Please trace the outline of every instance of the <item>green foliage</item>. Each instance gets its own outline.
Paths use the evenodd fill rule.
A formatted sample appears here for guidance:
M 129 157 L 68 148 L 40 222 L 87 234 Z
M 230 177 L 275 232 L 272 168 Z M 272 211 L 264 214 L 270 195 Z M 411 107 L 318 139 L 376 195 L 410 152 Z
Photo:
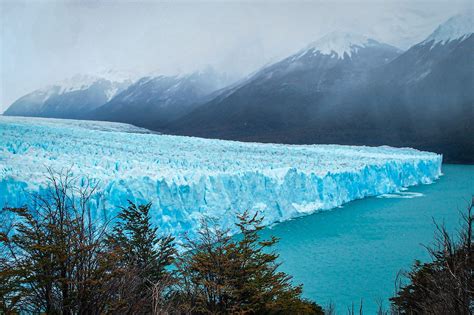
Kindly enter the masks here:
M 46 194 L 34 196 L 35 208 L 4 208 L 3 213 L 14 215 L 15 221 L 2 231 L 0 238 L 2 253 L 0 261 L 0 278 L 2 283 L 0 287 L 2 306 L 10 312 L 19 309 L 25 312 L 44 312 L 48 314 L 100 312 L 100 301 L 104 299 L 100 289 L 104 274 L 100 270 L 99 257 L 102 250 L 102 236 L 105 228 L 92 222 L 87 204 L 95 189 L 88 181 L 83 188 L 73 187 L 73 178 L 68 174 L 54 174 L 50 172 L 49 182 L 50 186 Z
M 166 269 L 173 261 L 175 253 L 174 240 L 171 236 L 159 237 L 156 228 L 151 225 L 149 213 L 152 204 L 136 205 L 129 201 L 129 207 L 123 208 L 118 216 L 119 220 L 115 226 L 112 233 L 108 236 L 107 242 L 109 249 L 107 256 L 108 266 L 112 271 L 117 294 L 114 303 L 110 306 L 110 310 L 121 313 L 133 313 L 142 312 L 151 313 L 153 309 L 153 298 L 164 299 L 162 289 L 159 293 L 160 297 L 154 296 L 158 293 L 155 288 L 166 289 L 172 279 Z
M 164 269 L 170 264 L 174 250 L 173 239 L 169 237 L 159 238 L 156 229 L 152 227 L 149 221 L 149 213 L 150 205 L 138 206 L 132 204 L 120 214 L 121 220 L 114 229 L 112 235 L 107 235 L 107 226 L 92 221 L 89 205 L 96 186 L 84 181 L 82 186 L 78 186 L 70 173 L 58 174 L 50 172 L 48 179 L 50 185 L 45 194 L 34 196 L 35 208 L 2 208 L 5 217 L 14 217 L 10 224 L 2 225 L 0 236 L 0 312 L 12 313 L 16 312 L 58 314 L 141 313 L 151 313 L 155 305 L 154 299 L 161 299 L 160 283 L 164 288 L 169 276 Z
M 170 236 L 158 237 L 157 228 L 152 226 L 149 214 L 151 203 L 138 206 L 129 201 L 129 207 L 123 208 L 118 217 L 120 221 L 114 226 L 114 232 L 111 236 L 110 240 L 125 254 L 126 261 L 140 269 L 147 279 L 153 283 L 160 280 L 165 275 L 165 267 L 172 264 L 175 252 L 174 243 L 174 238 Z
M 278 271 L 279 264 L 277 263 L 278 255 L 269 249 L 277 243 L 276 237 L 269 240 L 261 240 L 258 233 L 263 229 L 262 220 L 257 213 L 251 217 L 247 211 L 238 217 L 239 221 L 237 225 L 241 233 L 241 240 L 235 240 L 229 236 L 228 232 L 214 225 L 210 226 L 209 221 L 204 221 L 197 241 L 188 240 L 188 252 L 178 259 L 179 282 L 176 294 L 177 298 L 177 304 L 182 311 L 195 314 L 210 313 L 290 314 L 323 314 L 321 307 L 301 298 L 302 287 L 291 285 L 291 277 L 283 272 Z
M 22 285 L 21 272 L 20 270 L 13 268 L 9 255 L 10 253 L 8 244 L 9 240 L 9 232 L 14 227 L 6 225 L 0 233 L 0 252 L 4 253 L 0 257 L 0 315 L 2 311 L 7 314 L 12 313 L 16 310 L 26 294 L 25 290 Z M 24 211 L 23 207 L 22 209 L 18 209 L 18 211 Z
M 302 287 L 291 285 L 291 277 L 279 270 L 278 255 L 270 249 L 277 243 L 277 239 L 262 240 L 258 233 L 263 229 L 261 217 L 246 212 L 239 216 L 237 225 L 242 235 L 237 239 L 230 237 L 229 233 L 208 221 L 204 221 L 197 240 L 188 239 L 184 246 L 185 252 L 177 255 L 173 238 L 169 236 L 160 236 L 156 227 L 151 224 L 150 212 L 151 204 L 139 205 L 130 202 L 128 207 L 121 209 L 114 227 L 110 231 L 106 225 L 92 221 L 89 205 L 96 188 L 91 182 L 81 180 L 82 184 L 78 187 L 70 173 L 57 174 L 50 171 L 48 179 L 50 186 L 44 195 L 35 195 L 33 203 L 36 207 L 2 208 L 2 217 L 11 217 L 2 224 L 0 234 L 0 313 L 93 314 L 206 314 L 244 313 L 249 314 L 323 314 L 321 307 L 301 298 Z
M 474 200 L 468 208 L 467 213 L 464 217 L 464 224 L 456 240 L 452 239 L 444 226 L 437 226 L 437 234 L 434 247 L 428 249 L 433 262 L 423 263 L 416 261 L 411 271 L 406 274 L 409 283 L 401 287 L 396 296 L 391 298 L 392 304 L 398 314 L 470 314 L 474 313 L 474 256 L 472 242 L 472 230 L 474 217 L 472 212 Z

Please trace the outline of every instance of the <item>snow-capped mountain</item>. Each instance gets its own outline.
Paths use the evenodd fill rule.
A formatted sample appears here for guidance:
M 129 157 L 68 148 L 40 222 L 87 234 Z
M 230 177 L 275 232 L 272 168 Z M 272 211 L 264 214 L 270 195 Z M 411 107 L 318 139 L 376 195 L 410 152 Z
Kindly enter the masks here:
M 160 75 L 143 77 L 117 95 L 108 102 L 90 114 L 91 119 L 125 122 L 153 129 L 160 129 L 168 122 L 190 111 L 198 104 L 204 102 L 211 93 L 225 86 L 230 82 L 227 79 L 210 68 L 204 70 L 184 75 L 168 76 Z
M 467 14 L 461 14 L 451 18 L 443 24 L 438 27 L 431 35 L 422 42 L 422 44 L 430 44 L 433 46 L 439 44 L 443 45 L 452 41 L 459 40 L 463 40 L 470 36 L 474 31 L 474 16 Z
M 318 113 L 326 110 L 346 93 L 364 83 L 374 69 L 388 63 L 399 55 L 400 51 L 394 47 L 357 34 L 334 32 L 309 45 L 288 58 L 262 69 L 237 88 L 226 94 L 215 99 L 170 125 L 170 131 L 191 135 L 237 139 L 243 140 L 250 139 L 261 141 L 285 141 L 276 136 L 282 131 L 301 126 Z
M 138 80 L 126 79 L 131 77 L 107 73 L 101 77 L 81 76 L 31 93 L 19 99 L 6 111 L 5 115 L 16 115 L 89 119 L 125 122 L 155 130 L 187 135 L 249 141 L 295 143 L 336 143 L 340 144 L 408 146 L 443 153 L 447 162 L 474 162 L 474 125 L 472 121 L 474 114 L 474 24 L 472 15 L 458 15 L 442 24 L 424 40 L 403 52 L 394 47 L 362 35 L 340 32 L 330 33 L 283 60 L 265 67 L 248 77 L 229 86 L 230 80 L 210 69 L 189 74 L 175 76 L 149 75 Z
M 463 162 L 474 162 L 474 125 L 472 121 L 474 114 L 474 25 L 472 16 L 460 15 L 452 18 L 442 24 L 423 41 L 413 46 L 400 56 L 385 66 L 380 68 L 361 92 L 352 96 L 350 108 L 358 108 L 370 125 L 385 135 L 379 139 L 391 137 L 386 143 L 394 145 L 414 146 L 419 148 L 443 153 L 448 161 Z
M 468 88 L 473 78 L 473 61 L 474 21 L 473 16 L 459 15 L 451 18 L 440 26 L 424 40 L 408 49 L 404 54 L 379 71 L 376 81 L 380 84 L 389 84 L 414 89 L 414 93 L 419 93 L 422 86 L 433 94 L 444 99 L 450 103 L 459 103 L 456 96 L 467 96 L 472 88 Z
M 31 116 L 61 118 L 85 118 L 91 110 L 94 110 L 112 99 L 115 95 L 123 90 L 131 84 L 132 80 L 130 77 L 118 76 L 116 72 L 109 71 L 100 75 L 83 75 L 79 74 L 65 80 L 32 92 L 22 97 L 16 101 L 5 111 L 4 115 L 19 116 Z
M 472 121 L 474 114 L 474 41 L 472 16 L 459 15 L 446 21 L 424 40 L 402 53 L 393 47 L 362 36 L 337 32 L 326 36 L 308 46 L 294 55 L 261 70 L 243 84 L 206 104 L 170 125 L 170 131 L 179 134 L 249 141 L 295 143 L 336 143 L 340 144 L 409 146 L 421 149 L 443 153 L 448 162 L 474 162 L 474 125 Z
M 329 55 L 343 60 L 346 57 L 351 57 L 353 53 L 357 53 L 360 48 L 380 46 L 380 43 L 363 35 L 347 32 L 339 31 L 335 31 L 310 44 L 304 49 L 298 57 L 303 56 L 308 53 L 317 54 Z

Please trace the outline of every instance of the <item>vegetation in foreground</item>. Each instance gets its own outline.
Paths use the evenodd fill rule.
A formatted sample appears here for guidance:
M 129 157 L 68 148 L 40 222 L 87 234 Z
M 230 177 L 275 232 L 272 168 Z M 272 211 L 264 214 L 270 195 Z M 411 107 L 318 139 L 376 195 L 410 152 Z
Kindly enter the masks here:
M 97 186 L 86 183 L 78 187 L 70 174 L 49 173 L 50 188 L 46 194 L 34 196 L 34 207 L 4 208 L 2 216 L 14 218 L 4 226 L 0 236 L 0 313 L 95 314 L 111 313 L 116 314 L 223 314 L 227 313 L 252 314 L 323 314 L 322 308 L 316 304 L 301 298 L 302 288 L 291 284 L 291 277 L 278 270 L 278 255 L 270 250 L 278 239 L 262 240 L 257 233 L 262 229 L 262 218 L 257 214 L 251 215 L 247 212 L 239 215 L 237 224 L 242 234 L 240 239 L 231 238 L 228 232 L 212 222 L 204 220 L 197 239 L 188 239 L 185 245 L 186 251 L 178 255 L 172 236 L 160 236 L 156 228 L 151 225 L 149 211 L 152 204 L 136 205 L 131 202 L 127 208 L 122 208 L 115 224 L 110 229 L 108 223 L 94 222 L 90 205 Z
M 452 238 L 444 226 L 436 224 L 437 230 L 434 247 L 427 248 L 432 259 L 432 262 L 422 263 L 416 260 L 412 270 L 405 274 L 408 283 L 404 285 L 399 282 L 400 289 L 391 300 L 395 314 L 474 314 L 474 259 L 472 234 L 474 217 L 473 213 L 474 197 L 463 217 L 463 223 L 456 238 Z
M 178 254 L 175 241 L 171 236 L 161 235 L 150 221 L 150 204 L 138 205 L 131 203 L 121 210 L 117 218 L 108 222 L 94 222 L 90 205 L 97 187 L 88 182 L 78 186 L 70 174 L 55 174 L 50 171 L 48 179 L 50 187 L 45 194 L 34 196 L 31 204 L 35 207 L 5 208 L 1 211 L 3 220 L 0 236 L 0 314 L 31 313 L 64 314 L 262 314 L 334 314 L 333 304 L 324 311 L 318 304 L 301 298 L 302 287 L 291 284 L 291 276 L 279 271 L 278 256 L 272 249 L 278 239 L 261 240 L 259 233 L 262 227 L 262 216 L 245 212 L 238 216 L 237 226 L 242 235 L 234 239 L 213 220 L 203 220 L 197 239 L 185 239 L 184 251 Z M 428 248 L 433 261 L 426 263 L 416 261 L 412 270 L 405 274 L 405 283 L 400 281 L 389 312 L 379 310 L 379 314 L 472 314 L 474 310 L 474 280 L 472 244 L 473 201 L 464 217 L 464 223 L 457 238 L 451 237 L 444 226 L 439 226 L 434 248 Z M 349 315 L 355 313 L 353 308 L 348 310 Z

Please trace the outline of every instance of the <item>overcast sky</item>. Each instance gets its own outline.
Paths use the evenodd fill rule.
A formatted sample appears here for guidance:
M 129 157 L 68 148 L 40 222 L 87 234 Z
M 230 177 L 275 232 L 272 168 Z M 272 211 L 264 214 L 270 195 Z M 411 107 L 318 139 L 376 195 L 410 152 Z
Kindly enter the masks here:
M 166 74 L 189 72 L 210 65 L 221 71 L 242 75 L 254 71 L 263 65 L 280 59 L 298 50 L 327 33 L 336 30 L 350 30 L 405 49 L 428 36 L 437 26 L 453 15 L 473 10 L 473 1 L 328 1 L 244 2 L 230 1 L 208 2 L 108 1 L 91 0 L 73 1 L 38 1 L 0 0 L 1 45 L 0 56 L 0 113 L 4 110 L 17 98 L 36 89 L 79 73 L 96 73 L 107 69 L 126 70 L 138 73 L 159 72 Z

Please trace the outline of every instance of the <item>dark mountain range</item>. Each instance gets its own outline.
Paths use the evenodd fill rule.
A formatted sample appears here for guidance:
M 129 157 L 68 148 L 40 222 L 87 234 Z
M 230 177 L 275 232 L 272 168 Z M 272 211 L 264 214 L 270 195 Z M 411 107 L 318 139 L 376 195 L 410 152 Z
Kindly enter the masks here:
M 102 120 L 124 122 L 167 133 L 214 138 L 248 141 L 305 144 L 330 143 L 340 144 L 408 146 L 444 154 L 445 162 L 474 163 L 474 34 L 474 22 L 472 16 L 461 15 L 452 18 L 440 26 L 425 40 L 402 52 L 394 47 L 360 35 L 340 32 L 331 33 L 291 56 L 231 85 L 229 80 L 210 69 L 186 75 L 174 76 L 149 76 L 136 80 L 114 80 L 97 77 L 81 76 L 67 82 L 32 92 L 13 103 L 4 115 L 14 115 Z
M 159 129 L 172 120 L 177 118 L 191 111 L 198 105 L 211 99 L 214 92 L 228 84 L 228 80 L 211 69 L 186 75 L 174 76 L 164 76 L 146 77 L 142 78 L 117 95 L 107 103 L 100 107 L 90 113 L 89 118 L 93 119 L 113 121 L 130 123 L 135 125 L 152 129 Z
M 226 86 L 232 80 L 225 76 L 219 74 L 210 68 L 205 70 L 186 75 L 168 76 L 160 75 L 144 77 L 138 80 L 127 79 L 107 79 L 101 76 L 77 75 L 65 81 L 30 93 L 17 100 L 5 111 L 4 115 L 80 119 L 103 120 L 130 123 L 135 125 L 152 129 L 159 129 L 165 124 L 191 111 L 199 104 L 204 103 L 219 95 L 218 90 Z
M 395 48 L 358 35 L 337 32 L 328 35 L 300 52 L 266 68 L 257 73 L 246 82 L 224 96 L 219 97 L 204 105 L 171 125 L 171 129 L 185 134 L 209 137 L 219 137 L 244 140 L 248 137 L 257 140 L 265 135 L 287 128 L 296 128 L 308 122 L 319 110 L 323 110 L 342 97 L 343 93 L 365 84 L 371 71 L 397 57 L 400 52 Z
M 262 70 L 236 89 L 199 107 L 189 114 L 169 125 L 167 131 L 179 134 L 248 141 L 295 143 L 300 144 L 325 143 L 407 146 L 443 153 L 447 162 L 474 162 L 474 112 L 474 63 L 472 57 L 474 50 L 474 42 L 472 18 L 458 15 L 442 25 L 424 41 L 401 54 L 394 48 L 363 37 L 338 33 L 331 34 L 297 54 Z
M 131 84 L 131 80 L 125 79 L 121 80 L 107 79 L 99 76 L 81 75 L 77 75 L 60 83 L 49 86 L 45 88 L 34 91 L 22 97 L 16 101 L 5 111 L 4 115 L 17 116 L 24 116 L 77 119 L 84 119 L 88 117 L 89 113 L 107 102 L 117 94 Z

